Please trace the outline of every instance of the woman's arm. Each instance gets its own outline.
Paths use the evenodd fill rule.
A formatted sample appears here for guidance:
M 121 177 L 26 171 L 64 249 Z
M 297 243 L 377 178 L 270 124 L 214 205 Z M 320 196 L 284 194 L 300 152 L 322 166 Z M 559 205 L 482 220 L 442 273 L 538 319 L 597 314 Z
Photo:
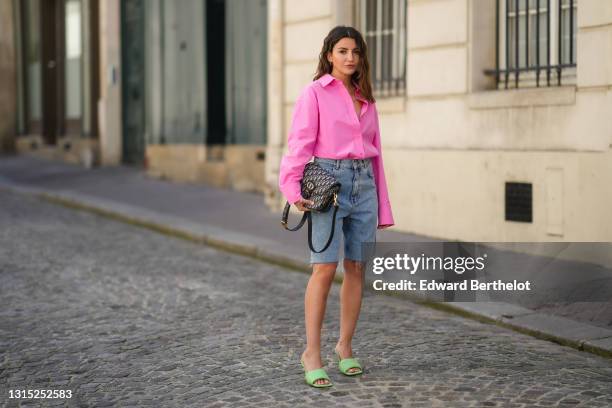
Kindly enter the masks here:
M 297 100 L 294 109 L 292 117 L 292 122 L 288 138 L 288 150 L 281 161 L 279 175 L 279 187 L 288 202 L 292 204 L 302 199 L 301 194 L 300 182 L 302 178 L 305 165 L 312 157 L 318 134 L 319 124 L 318 104 L 315 92 L 311 84 L 304 88 Z
M 377 189 L 378 199 L 378 229 L 382 229 L 394 225 L 394 221 L 391 208 L 384 169 L 383 164 L 380 130 L 377 111 L 375 105 L 373 105 L 375 114 L 376 132 L 373 140 L 373 144 L 379 153 L 376 157 L 372 158 L 373 171 Z

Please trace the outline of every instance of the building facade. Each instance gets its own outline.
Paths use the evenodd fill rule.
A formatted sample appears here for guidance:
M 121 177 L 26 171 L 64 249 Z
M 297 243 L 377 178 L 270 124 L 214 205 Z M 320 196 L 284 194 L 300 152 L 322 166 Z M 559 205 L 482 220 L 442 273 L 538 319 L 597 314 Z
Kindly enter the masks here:
M 99 54 L 97 37 L 98 9 L 96 0 L 47 1 L 26 0 L 22 1 L 4 1 L 2 17 L 7 20 L 6 45 L 12 52 L 4 62 L 11 65 L 10 73 L 3 75 L 3 86 L 11 90 L 2 96 L 3 106 L 11 106 L 12 120 L 3 123 L 10 123 L 11 145 L 19 151 L 36 151 L 52 157 L 59 155 L 71 161 L 78 161 L 80 157 L 91 156 L 97 142 L 97 129 L 98 73 L 97 58 Z
M 397 229 L 435 238 L 475 241 L 612 241 L 612 120 L 612 3 L 593 0 L 421 0 L 397 1 L 367 0 L 294 2 L 290 0 L 269 1 L 270 19 L 269 129 L 266 177 L 268 191 L 266 198 L 270 208 L 279 209 L 283 201 L 276 187 L 280 157 L 284 154 L 293 105 L 300 90 L 313 78 L 323 39 L 334 24 L 356 25 L 367 37 L 382 134 L 384 162 Z
M 201 182 L 248 191 L 263 192 L 266 141 L 267 71 L 267 1 L 261 0 L 0 0 L 3 22 L 0 40 L 2 77 L 0 142 L 6 149 L 89 165 L 116 165 L 122 163 L 144 165 L 151 175 L 179 181 Z
M 3 151 L 11 151 L 82 164 L 88 167 L 98 164 L 120 164 L 121 151 L 117 141 L 122 136 L 116 132 L 121 106 L 118 97 L 121 82 L 119 74 L 120 62 L 119 53 L 118 0 L 0 0 L 1 17 L 3 22 L 0 34 L 2 53 L 0 84 L 0 103 L 1 108 L 0 129 Z
M 182 0 L 123 0 L 122 4 L 123 120 L 124 160 L 131 163 L 145 160 L 148 171 L 152 174 L 174 180 L 200 182 L 247 191 L 263 191 L 266 136 L 266 40 L 267 3 L 262 0 Z
M 14 23 L 14 10 L 12 2 L 4 1 L 0 1 L 0 152 L 12 152 L 16 149 L 14 143 L 17 124 L 16 98 L 17 88 L 15 78 L 16 77 Z

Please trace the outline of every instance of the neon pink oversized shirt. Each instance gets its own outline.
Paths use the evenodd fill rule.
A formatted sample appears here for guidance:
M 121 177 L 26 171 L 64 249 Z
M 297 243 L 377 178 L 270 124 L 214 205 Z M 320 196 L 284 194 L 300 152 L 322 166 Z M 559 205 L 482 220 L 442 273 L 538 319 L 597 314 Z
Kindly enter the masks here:
M 313 156 L 334 159 L 360 159 L 371 158 L 378 197 L 378 227 L 394 225 L 383 166 L 378 115 L 375 104 L 370 103 L 362 97 L 356 86 L 356 96 L 363 104 L 358 118 L 350 95 L 342 82 L 330 74 L 326 74 L 304 88 L 297 100 L 294 108 L 291 127 L 288 138 L 288 150 L 280 162 L 279 187 L 289 203 L 293 204 L 301 198 L 300 183 L 305 165 Z

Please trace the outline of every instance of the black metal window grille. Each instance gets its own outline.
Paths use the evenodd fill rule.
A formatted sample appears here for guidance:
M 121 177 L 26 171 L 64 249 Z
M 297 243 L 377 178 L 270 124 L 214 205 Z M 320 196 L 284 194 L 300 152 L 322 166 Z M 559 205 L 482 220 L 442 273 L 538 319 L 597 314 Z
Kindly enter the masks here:
M 379 96 L 395 96 L 404 94 L 406 86 L 406 18 L 407 0 L 356 0 L 356 20 L 367 44 L 372 83 L 375 93 Z
M 496 69 L 485 70 L 486 75 L 494 75 L 499 88 L 516 88 L 520 87 L 562 85 L 562 79 L 566 82 L 575 82 L 577 18 L 577 0 L 496 0 Z

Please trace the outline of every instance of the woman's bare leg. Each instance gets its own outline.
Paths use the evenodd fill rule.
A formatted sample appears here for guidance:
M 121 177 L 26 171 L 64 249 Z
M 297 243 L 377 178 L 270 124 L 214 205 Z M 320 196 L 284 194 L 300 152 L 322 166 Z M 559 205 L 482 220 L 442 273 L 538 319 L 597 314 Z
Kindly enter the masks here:
M 321 356 L 321 332 L 322 324 L 325 313 L 327 298 L 337 267 L 337 263 L 323 263 L 319 264 L 313 264 L 313 271 L 308 283 L 305 296 L 305 320 L 307 344 L 306 349 L 302 355 L 304 361 L 305 369 L 309 371 L 322 367 Z M 314 382 L 320 384 L 326 384 L 328 380 L 320 379 Z
M 363 263 L 345 259 L 344 262 L 344 277 L 341 289 L 340 298 L 341 307 L 340 328 L 340 338 L 335 348 L 340 354 L 342 359 L 352 357 L 352 341 L 360 311 L 362 299 L 363 279 Z M 349 372 L 359 371 L 359 368 L 350 368 Z

